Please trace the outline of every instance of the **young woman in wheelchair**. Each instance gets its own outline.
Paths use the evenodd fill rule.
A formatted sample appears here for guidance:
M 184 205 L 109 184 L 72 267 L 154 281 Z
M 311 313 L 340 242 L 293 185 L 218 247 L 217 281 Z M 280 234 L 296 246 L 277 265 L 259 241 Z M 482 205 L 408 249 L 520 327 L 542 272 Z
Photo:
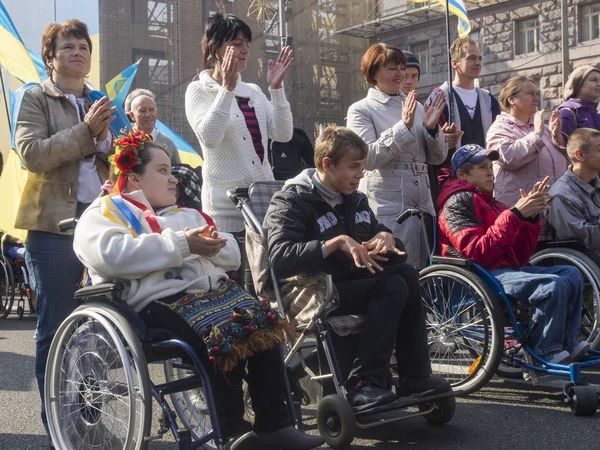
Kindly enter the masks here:
M 583 279 L 578 269 L 571 266 L 537 267 L 527 265 L 536 247 L 541 227 L 540 213 L 548 208 L 548 177 L 537 183 L 528 194 L 521 190 L 521 197 L 511 209 L 493 198 L 494 178 L 491 162 L 499 158 L 498 151 L 489 151 L 472 143 L 458 149 L 452 159 L 452 177 L 443 185 L 438 201 L 440 209 L 439 225 L 441 233 L 442 255 L 465 257 L 482 266 L 498 279 L 508 297 L 535 306 L 529 338 L 534 349 L 545 360 L 552 363 L 566 363 L 580 358 L 589 350 L 589 342 L 577 340 L 581 325 Z
M 389 229 L 378 222 L 369 206 L 366 196 L 357 190 L 359 182 L 364 175 L 363 170 L 368 148 L 362 139 L 351 130 L 341 127 L 328 127 L 315 143 L 315 169 L 307 169 L 286 184 L 282 190 L 274 195 L 265 219 L 270 260 L 277 277 L 282 278 L 319 271 L 331 274 L 339 295 L 339 307 L 329 315 L 366 314 L 365 330 L 360 334 L 357 352 L 353 352 L 346 384 L 348 402 L 352 407 L 359 408 L 381 405 L 395 401 L 396 397 L 427 393 L 442 393 L 450 390 L 449 384 L 441 377 L 432 376 L 426 337 L 425 317 L 421 301 L 418 273 L 414 266 L 406 263 L 406 254 L 402 242 L 394 238 Z M 390 391 L 389 381 L 390 359 L 395 346 L 397 352 L 399 383 L 395 394 Z M 345 357 L 340 354 L 348 345 L 337 345 L 336 352 L 341 366 Z
M 124 286 L 122 298 L 143 320 L 148 328 L 166 329 L 195 348 L 201 361 L 207 366 L 226 449 L 284 448 L 289 449 L 307 449 L 317 447 L 324 442 L 320 437 L 308 436 L 292 427 L 287 405 L 283 363 L 278 344 L 284 340 L 283 330 L 286 324 L 266 302 L 259 302 L 226 277 L 226 271 L 234 270 L 240 265 L 240 253 L 237 243 L 230 234 L 218 232 L 209 217 L 196 210 L 176 207 L 177 180 L 171 173 L 170 159 L 162 148 L 150 142 L 144 132 L 131 132 L 117 140 L 112 169 L 119 175 L 113 194 L 95 200 L 81 217 L 75 232 L 74 247 L 76 254 L 88 269 L 93 283 L 118 282 Z M 243 420 L 244 408 L 242 377 L 247 380 L 255 416 L 254 432 L 250 423 Z

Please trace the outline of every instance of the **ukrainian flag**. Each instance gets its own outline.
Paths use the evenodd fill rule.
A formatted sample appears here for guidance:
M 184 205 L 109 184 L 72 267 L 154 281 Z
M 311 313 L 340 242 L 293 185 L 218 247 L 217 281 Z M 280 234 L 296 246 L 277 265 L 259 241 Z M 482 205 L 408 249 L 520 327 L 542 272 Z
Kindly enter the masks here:
M 141 57 L 137 62 L 130 66 L 106 84 L 106 90 L 109 97 L 113 101 L 113 105 L 119 107 L 123 106 L 127 95 L 137 72 L 138 66 L 141 60 Z
M 0 43 L 0 64 L 14 76 L 22 80 L 40 82 L 41 80 L 40 74 L 21 38 L 8 13 L 0 0 Z
M 448 11 L 458 17 L 458 34 L 460 38 L 464 38 L 468 36 L 471 31 L 471 25 L 467 14 L 467 10 L 465 4 L 463 0 L 435 0 L 445 9 L 448 2 Z M 431 0 L 408 0 L 415 3 L 421 3 L 428 2 Z

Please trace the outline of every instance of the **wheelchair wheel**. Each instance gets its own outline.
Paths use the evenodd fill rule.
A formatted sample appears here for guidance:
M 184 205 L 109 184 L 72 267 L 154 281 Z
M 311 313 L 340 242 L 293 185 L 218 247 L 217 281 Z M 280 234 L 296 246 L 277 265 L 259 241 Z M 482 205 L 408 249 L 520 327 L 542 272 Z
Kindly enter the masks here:
M 176 393 L 170 395 L 172 403 L 180 420 L 181 420 L 185 428 L 188 428 L 196 439 L 200 438 L 212 429 L 206 399 L 202 388 L 195 389 Z M 181 362 L 180 359 L 164 361 L 164 369 L 166 381 L 170 382 L 186 378 L 193 375 L 194 371 L 181 368 L 172 367 L 174 362 Z M 216 444 L 211 439 L 203 448 L 207 450 L 216 450 Z
M 456 406 L 456 401 L 455 397 L 448 397 L 434 402 L 432 411 L 424 416 L 427 421 L 433 425 L 442 425 L 450 421 L 454 417 Z M 420 411 L 424 411 L 431 408 L 431 403 L 418 404 L 418 406 Z
M 113 306 L 103 303 L 90 303 L 77 308 L 60 326 L 50 346 L 45 378 L 45 401 L 50 433 L 56 447 L 65 450 L 78 449 L 117 448 L 127 450 L 143 450 L 148 446 L 145 437 L 149 435 L 151 423 L 151 399 L 149 389 L 150 385 L 145 357 L 139 340 L 126 321 Z
M 7 318 L 12 309 L 15 295 L 14 278 L 12 268 L 10 262 L 7 261 L 0 258 L 0 319 Z
M 594 415 L 597 410 L 599 402 L 598 395 L 594 387 L 589 385 L 582 385 L 580 386 L 571 386 L 566 390 L 567 402 L 569 405 L 572 413 L 576 415 Z
M 353 440 L 356 433 L 356 421 L 352 409 L 347 401 L 342 396 L 335 394 L 325 396 L 318 405 L 317 416 L 317 424 L 320 434 L 325 440 L 328 446 L 335 449 L 345 449 L 349 447 Z
M 502 357 L 503 339 L 503 322 L 497 299 L 482 279 L 474 273 L 459 267 L 447 265 L 434 265 L 424 269 L 420 273 L 421 294 L 425 309 L 431 365 L 433 373 L 445 377 L 459 395 L 466 395 L 476 391 L 483 387 L 495 373 Z
M 559 265 L 568 265 L 577 267 L 584 278 L 582 320 L 580 338 L 588 340 L 592 349 L 600 349 L 600 327 L 598 322 L 600 315 L 600 269 L 596 263 L 589 257 L 582 252 L 569 248 L 550 248 L 541 251 L 533 255 L 530 261 L 533 265 L 548 267 Z

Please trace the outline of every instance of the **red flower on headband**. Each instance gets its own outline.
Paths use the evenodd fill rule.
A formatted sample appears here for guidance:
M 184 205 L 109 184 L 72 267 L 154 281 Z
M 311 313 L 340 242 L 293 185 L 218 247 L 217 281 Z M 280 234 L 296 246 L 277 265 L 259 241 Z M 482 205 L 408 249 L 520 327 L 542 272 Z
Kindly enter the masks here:
M 132 169 L 138 162 L 137 154 L 136 151 L 130 148 L 127 148 L 122 150 L 113 157 L 113 162 L 118 169 L 123 173 L 129 173 Z

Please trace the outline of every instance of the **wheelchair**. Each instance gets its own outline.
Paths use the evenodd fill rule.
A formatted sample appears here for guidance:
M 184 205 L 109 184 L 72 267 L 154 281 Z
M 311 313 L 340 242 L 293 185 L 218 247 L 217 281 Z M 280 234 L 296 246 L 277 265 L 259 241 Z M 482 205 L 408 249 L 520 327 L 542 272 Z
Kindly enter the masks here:
M 431 364 L 434 372 L 447 378 L 458 395 L 468 395 L 484 387 L 495 374 L 509 377 L 522 376 L 524 370 L 536 385 L 538 374 L 565 376 L 570 380 L 563 388 L 564 400 L 575 415 L 593 415 L 598 408 L 599 398 L 595 388 L 581 381 L 581 369 L 600 365 L 600 352 L 591 349 L 582 361 L 568 364 L 556 364 L 547 362 L 534 351 L 528 339 L 531 327 L 537 325 L 529 323 L 535 308 L 515 301 L 506 295 L 497 279 L 481 266 L 465 258 L 436 256 L 433 249 L 430 259 L 431 265 L 420 271 L 421 293 L 426 313 Z M 421 219 L 421 232 L 425 235 L 430 248 L 437 249 L 437 218 L 417 209 L 409 209 L 398 215 L 398 223 L 404 222 L 408 217 L 415 216 Z M 531 263 L 540 264 L 551 257 L 566 260 L 573 254 L 558 248 L 538 253 L 531 259 Z M 583 336 L 590 335 L 584 329 Z
M 334 347 L 334 339 L 338 336 L 356 335 L 361 332 L 365 319 L 363 315 L 341 316 L 328 316 L 338 302 L 331 276 L 322 274 L 313 278 L 323 290 L 323 299 L 309 319 L 297 328 L 298 338 L 293 342 L 288 341 L 285 362 L 292 387 L 293 397 L 297 405 L 318 403 L 316 420 L 319 432 L 329 446 L 336 449 L 343 449 L 350 446 L 358 429 L 365 429 L 422 415 L 431 424 L 442 425 L 451 420 L 455 412 L 455 393 L 451 391 L 441 394 L 401 398 L 390 404 L 364 409 L 353 409 L 348 402 L 344 383 L 349 367 L 344 374 Z M 283 316 L 293 323 L 293 318 L 284 306 L 282 292 L 286 287 L 277 278 L 273 268 L 269 263 L 265 232 L 262 224 L 273 195 L 283 187 L 283 182 L 255 182 L 248 188 L 237 188 L 229 191 L 228 195 L 241 211 L 244 218 L 246 233 L 246 249 L 256 291 L 259 296 L 271 298 Z M 301 426 L 301 414 L 297 414 Z M 393 379 L 390 372 L 390 384 Z M 328 391 L 336 392 L 327 395 Z
M 36 301 L 34 292 L 31 286 L 29 274 L 25 262 L 24 256 L 22 255 L 23 245 L 8 248 L 2 239 L 2 250 L 0 253 L 0 319 L 4 319 L 8 317 L 12 311 L 15 299 L 17 299 L 17 318 L 22 319 L 25 313 L 26 302 L 31 314 L 36 313 Z
M 148 329 L 140 317 L 118 297 L 124 286 L 106 283 L 82 288 L 74 296 L 83 304 L 67 317 L 59 327 L 51 344 L 46 367 L 44 400 L 46 407 L 49 431 L 54 445 L 61 450 L 107 448 L 130 450 L 142 450 L 147 448 L 149 442 L 161 438 L 168 432 L 172 433 L 178 450 L 190 450 L 200 448 L 207 450 L 222 450 L 224 444 L 216 414 L 215 402 L 207 372 L 196 352 L 189 344 L 175 337 L 168 330 Z M 166 383 L 154 384 L 148 374 L 148 363 L 163 362 Z M 156 401 L 162 414 L 156 434 L 150 435 L 152 416 L 152 398 Z M 78 220 L 70 219 L 60 223 L 61 232 L 73 228 Z M 291 395 L 288 390 L 288 402 L 292 424 L 297 424 Z

